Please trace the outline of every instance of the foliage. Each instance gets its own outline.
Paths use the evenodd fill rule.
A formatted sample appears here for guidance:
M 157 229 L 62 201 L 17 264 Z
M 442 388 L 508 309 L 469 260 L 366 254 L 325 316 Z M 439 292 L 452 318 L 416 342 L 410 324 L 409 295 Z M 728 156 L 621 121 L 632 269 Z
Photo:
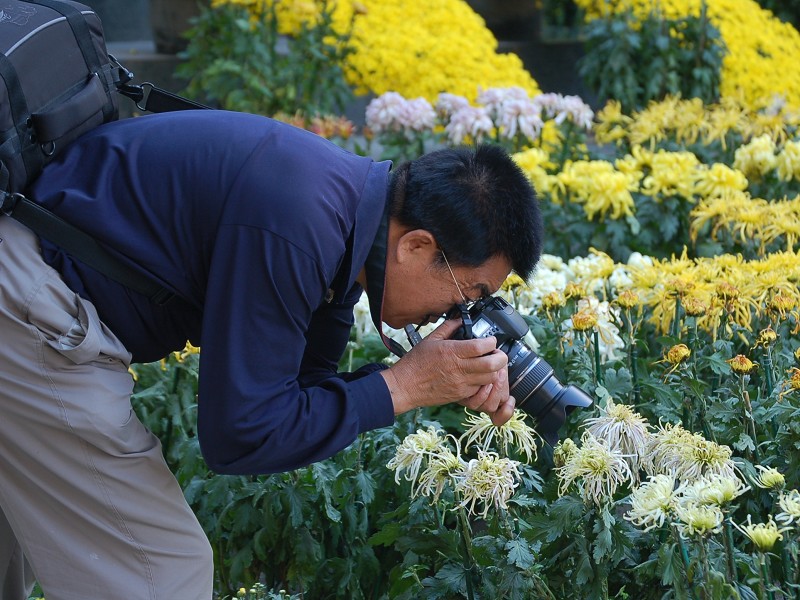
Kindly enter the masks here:
M 225 109 L 269 115 L 281 112 L 291 114 L 299 111 L 309 115 L 340 113 L 352 98 L 352 90 L 345 80 L 342 66 L 351 52 L 348 31 L 336 32 L 332 25 L 331 10 L 325 2 L 318 19 L 312 23 L 304 23 L 293 36 L 281 35 L 274 5 L 254 14 L 243 7 L 225 4 L 217 7 L 204 7 L 186 35 L 190 41 L 176 73 L 189 80 L 186 93 L 190 96 L 210 101 Z
M 669 95 L 680 95 L 685 98 L 699 98 L 708 104 L 719 99 L 720 71 L 726 50 L 718 30 L 709 19 L 705 7 L 699 16 L 690 15 L 676 19 L 665 19 L 663 15 L 655 11 L 638 18 L 628 11 L 594 19 L 585 27 L 586 53 L 579 62 L 579 73 L 602 100 L 614 97 L 627 112 L 644 107 L 650 100 L 660 100 Z
M 720 89 L 723 100 L 740 102 L 752 110 L 769 106 L 778 98 L 794 107 L 800 106 L 800 73 L 793 67 L 800 50 L 800 33 L 793 26 L 774 17 L 772 13 L 761 8 L 755 0 L 575 0 L 576 4 L 584 10 L 589 20 L 614 14 L 632 11 L 636 18 L 644 18 L 656 8 L 668 19 L 681 19 L 691 15 L 698 16 L 705 7 L 714 26 L 719 30 L 728 52 L 723 63 Z
M 357 2 L 338 2 L 331 6 L 332 28 L 340 35 L 348 34 L 351 51 L 343 65 L 348 83 L 360 94 L 382 94 L 388 91 L 396 91 L 410 98 L 422 97 L 431 101 L 443 90 L 474 98 L 478 87 L 519 86 L 532 94 L 539 92 L 539 87 L 516 54 L 498 51 L 498 42 L 481 17 L 464 0 L 439 0 L 433 3 L 417 0 L 394 2 L 383 0 L 365 0 Z M 292 1 L 285 0 L 212 0 L 212 6 L 241 6 L 255 13 L 273 7 L 278 17 L 278 31 L 291 34 L 306 23 L 314 21 L 327 0 Z

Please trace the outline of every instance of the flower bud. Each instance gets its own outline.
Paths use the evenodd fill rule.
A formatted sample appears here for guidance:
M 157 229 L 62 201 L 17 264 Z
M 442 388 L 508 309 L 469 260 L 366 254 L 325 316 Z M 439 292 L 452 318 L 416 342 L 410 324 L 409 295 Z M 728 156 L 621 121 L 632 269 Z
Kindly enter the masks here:
M 741 375 L 748 374 L 755 370 L 758 366 L 758 365 L 745 356 L 740 354 L 726 361 L 729 363 L 734 372 Z
M 629 289 L 627 289 L 620 293 L 616 300 L 617 304 L 621 307 L 625 309 L 629 309 L 639 305 L 639 298 L 637 293 Z
M 761 488 L 766 489 L 781 490 L 785 485 L 785 477 L 777 469 L 769 467 L 764 467 L 760 465 L 756 465 L 756 468 L 760 471 L 756 483 Z
M 555 447 L 553 453 L 553 459 L 555 467 L 559 468 L 564 466 L 568 462 L 570 458 L 578 449 L 578 447 L 572 439 L 568 438 L 560 441 Z
M 757 339 L 756 346 L 761 346 L 766 348 L 777 340 L 777 334 L 769 325 L 767 328 L 760 331 Z
M 566 299 L 562 293 L 557 291 L 553 291 L 545 295 L 542 300 L 542 307 L 547 311 L 562 307 L 566 304 Z
M 574 298 L 582 298 L 586 296 L 586 292 L 585 288 L 581 285 L 575 282 L 571 282 L 566 285 L 564 291 L 564 295 L 567 299 Z
M 526 286 L 525 282 L 519 275 L 515 274 L 510 274 L 506 279 L 500 288 L 504 291 L 507 291 Z
M 723 281 L 718 283 L 716 287 L 716 295 L 726 301 L 730 301 L 738 299 L 740 294 L 739 289 L 731 284 Z
M 768 306 L 770 309 L 783 315 L 787 311 L 792 310 L 795 306 L 795 300 L 790 296 L 779 291 L 775 296 L 773 296 L 769 302 Z
M 691 296 L 683 299 L 683 308 L 688 316 L 697 317 L 704 315 L 707 310 L 707 306 L 702 301 L 695 297 Z
M 590 330 L 597 325 L 598 319 L 597 314 L 593 311 L 588 309 L 584 309 L 577 312 L 572 315 L 572 325 L 574 330 L 584 332 Z
M 668 362 L 673 365 L 679 365 L 691 356 L 691 350 L 684 344 L 676 344 L 668 350 L 665 357 Z
M 668 281 L 665 285 L 666 289 L 671 291 L 674 295 L 682 297 L 695 287 L 692 281 L 679 277 Z

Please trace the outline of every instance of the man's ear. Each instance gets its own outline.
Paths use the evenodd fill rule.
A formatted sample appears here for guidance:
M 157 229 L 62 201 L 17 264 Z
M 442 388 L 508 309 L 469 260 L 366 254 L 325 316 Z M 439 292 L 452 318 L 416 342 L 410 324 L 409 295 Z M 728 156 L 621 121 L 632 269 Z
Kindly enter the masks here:
M 411 259 L 418 260 L 423 259 L 425 264 L 429 264 L 434 256 L 439 252 L 438 244 L 433 236 L 429 231 L 422 229 L 415 229 L 404 232 L 397 240 L 397 258 L 398 262 L 404 262 Z

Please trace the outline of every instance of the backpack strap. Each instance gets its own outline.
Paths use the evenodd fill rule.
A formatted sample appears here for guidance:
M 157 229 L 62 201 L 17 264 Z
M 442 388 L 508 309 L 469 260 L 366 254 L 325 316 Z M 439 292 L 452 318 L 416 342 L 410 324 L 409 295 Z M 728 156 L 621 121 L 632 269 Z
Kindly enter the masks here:
M 16 154 L 21 156 L 26 173 L 34 173 L 40 171 L 44 163 L 44 159 L 36 142 L 28 105 L 16 70 L 12 63 L 4 54 L 0 53 L 0 76 L 4 81 L 8 96 L 9 106 L 14 126 L 5 133 L 0 152 L 0 161 Z M 4 178 L 2 182 L 2 189 L 7 189 L 9 181 L 9 171 L 4 167 Z
M 133 100 L 138 108 L 145 111 L 156 113 L 200 109 L 210 109 L 211 107 L 191 100 L 158 87 L 151 83 L 147 82 L 140 85 L 124 84 L 118 86 L 118 92 Z M 129 79 L 134 76 L 128 71 Z
M 181 304 L 193 305 L 193 303 L 163 286 L 151 275 L 143 273 L 113 254 L 90 235 L 69 223 L 50 211 L 18 193 L 0 192 L 0 213 L 12 217 L 49 241 L 55 244 L 72 256 L 113 280 L 143 295 L 156 304 L 174 307 Z

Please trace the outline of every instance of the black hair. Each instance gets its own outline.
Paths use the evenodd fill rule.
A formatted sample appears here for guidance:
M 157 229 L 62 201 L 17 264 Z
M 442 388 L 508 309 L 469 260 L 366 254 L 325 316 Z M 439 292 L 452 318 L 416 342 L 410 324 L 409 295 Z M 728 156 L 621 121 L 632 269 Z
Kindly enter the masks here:
M 525 280 L 530 276 L 542 252 L 543 227 L 541 213 L 534 188 L 522 171 L 505 150 L 495 145 L 483 144 L 473 148 L 449 148 L 435 151 L 402 165 L 392 173 L 391 216 L 405 226 L 427 230 L 432 234 L 452 265 L 478 267 L 494 256 L 502 255 L 510 261 L 513 270 Z

